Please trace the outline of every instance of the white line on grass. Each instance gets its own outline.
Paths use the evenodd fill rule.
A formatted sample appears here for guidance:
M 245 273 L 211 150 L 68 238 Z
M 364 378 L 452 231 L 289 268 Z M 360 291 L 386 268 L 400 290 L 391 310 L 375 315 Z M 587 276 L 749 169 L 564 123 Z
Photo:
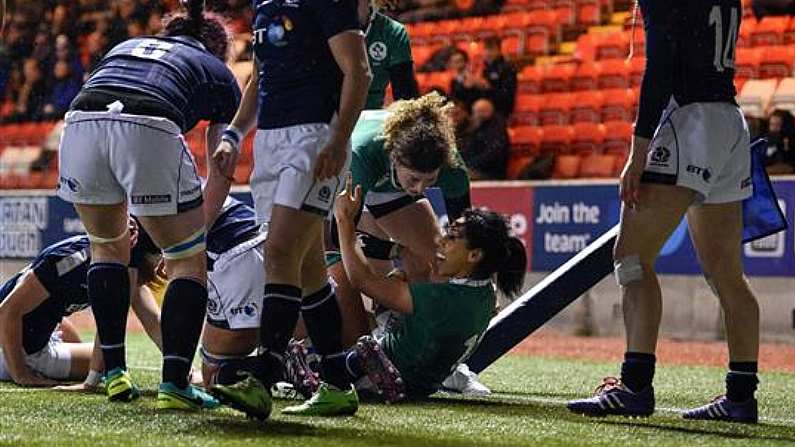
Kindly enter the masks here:
M 550 398 L 539 397 L 521 396 L 513 395 L 509 393 L 496 393 L 499 395 L 509 397 L 512 399 L 538 403 L 551 404 L 556 405 L 565 406 L 568 401 L 566 400 Z M 758 420 L 765 422 L 795 426 L 795 419 L 768 417 L 760 416 Z M 684 409 L 671 408 L 667 407 L 656 407 L 655 410 L 660 412 L 679 415 L 685 411 Z

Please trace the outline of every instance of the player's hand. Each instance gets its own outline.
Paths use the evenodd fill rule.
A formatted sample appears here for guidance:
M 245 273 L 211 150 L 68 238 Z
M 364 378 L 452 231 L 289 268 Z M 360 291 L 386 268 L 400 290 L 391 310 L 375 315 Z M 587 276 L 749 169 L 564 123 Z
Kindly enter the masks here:
M 349 173 L 346 178 L 345 188 L 337 197 L 334 208 L 334 213 L 338 223 L 350 223 L 354 221 L 357 213 L 361 206 L 362 199 L 361 195 L 361 186 L 357 185 L 353 188 L 353 182 L 352 177 Z
M 640 197 L 641 177 L 646 165 L 646 158 L 648 151 L 650 140 L 638 136 L 634 136 L 629 157 L 622 171 L 620 178 L 620 197 L 625 205 L 633 209 L 637 208 L 640 203 Z
M 332 137 L 322 149 L 317 158 L 314 171 L 314 176 L 316 180 L 325 180 L 329 178 L 338 176 L 346 162 L 347 154 L 347 148 L 348 144 L 347 139 L 338 136 L 335 132 Z
M 80 384 L 55 386 L 53 389 L 59 391 L 73 392 L 84 393 L 104 393 L 104 389 L 100 386 L 96 385 L 92 385 L 87 383 L 78 383 Z
M 238 156 L 238 152 L 229 141 L 222 140 L 216 149 L 212 156 L 212 160 L 218 173 L 219 173 L 231 182 L 233 181 Z
M 128 219 L 128 224 L 130 236 L 130 249 L 136 246 L 139 234 L 139 230 L 137 222 L 130 216 Z
M 58 381 L 48 378 L 39 375 L 34 373 L 27 373 L 19 377 L 14 378 L 14 382 L 18 385 L 25 387 L 50 387 L 55 386 L 60 384 Z

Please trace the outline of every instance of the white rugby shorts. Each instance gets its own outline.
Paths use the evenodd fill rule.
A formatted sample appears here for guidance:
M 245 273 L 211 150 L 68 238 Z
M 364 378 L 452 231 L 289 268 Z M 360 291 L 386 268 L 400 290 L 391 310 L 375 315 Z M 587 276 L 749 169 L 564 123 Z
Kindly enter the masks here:
M 682 186 L 697 192 L 701 203 L 726 203 L 744 200 L 752 194 L 750 138 L 747 124 L 739 107 L 725 102 L 703 103 L 693 103 L 680 107 L 672 99 L 661 120 L 650 145 L 642 181 Z
M 323 123 L 310 123 L 275 129 L 262 129 L 257 131 L 254 142 L 254 167 L 250 183 L 256 211 L 258 223 L 269 223 L 273 206 L 278 205 L 314 213 L 327 217 L 332 209 L 336 195 L 344 188 L 344 180 L 350 166 L 351 148 L 349 143 L 344 166 L 338 177 L 330 178 L 323 181 L 315 181 L 313 172 L 318 155 L 330 137 L 331 131 L 330 125 Z
M 71 353 L 66 343 L 62 342 L 60 331 L 55 330 L 53 333 L 47 345 L 39 351 L 35 353 L 25 355 L 25 360 L 28 367 L 35 372 L 40 374 L 45 377 L 53 379 L 65 379 L 69 378 L 71 367 Z M 0 381 L 12 381 L 11 376 L 7 369 L 4 355 L 2 349 L 0 349 Z
M 93 112 L 73 111 L 67 113 L 59 150 L 59 175 L 58 196 L 66 201 L 78 204 L 110 205 L 127 201 L 130 213 L 139 216 L 154 216 L 173 215 L 202 205 L 201 183 L 193 160 L 178 126 L 167 118 L 133 115 L 107 111 Z
M 208 323 L 218 328 L 232 330 L 259 328 L 263 303 L 265 282 L 265 265 L 263 249 L 263 245 L 266 235 L 264 233 L 256 238 L 240 245 L 219 256 L 213 263 L 213 270 L 208 272 L 208 302 L 206 319 Z

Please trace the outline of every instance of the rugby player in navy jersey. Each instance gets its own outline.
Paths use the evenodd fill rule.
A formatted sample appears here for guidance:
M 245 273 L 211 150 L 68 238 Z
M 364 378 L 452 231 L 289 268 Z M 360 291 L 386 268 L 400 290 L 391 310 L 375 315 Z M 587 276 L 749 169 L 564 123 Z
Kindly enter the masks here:
M 0 380 L 12 380 L 21 386 L 50 386 L 62 381 L 85 380 L 85 385 L 94 386 L 98 384 L 102 362 L 101 350 L 89 343 L 71 343 L 61 338 L 59 329 L 63 319 L 90 306 L 87 290 L 86 275 L 91 261 L 88 236 L 75 236 L 49 246 L 41 251 L 31 263 L 0 286 Z M 160 346 L 159 310 L 149 289 L 143 286 L 156 278 L 156 267 L 161 259 L 160 251 L 144 232 L 138 234 L 136 222 L 130 220 L 131 241 L 130 282 L 136 285 L 132 298 L 132 307 L 152 340 Z
M 162 35 L 129 39 L 110 50 L 90 76 L 68 111 L 59 152 L 60 180 L 58 196 L 74 204 L 91 240 L 92 264 L 88 271 L 88 290 L 104 355 L 108 398 L 113 401 L 130 401 L 139 394 L 126 368 L 124 338 L 130 286 L 125 269 L 129 259 L 126 213 L 133 213 L 163 252 L 169 283 L 165 293 L 162 311 L 163 367 L 157 400 L 157 408 L 190 410 L 217 407 L 217 400 L 188 384 L 188 374 L 202 328 L 207 303 L 205 237 L 202 190 L 194 163 L 182 136 L 201 120 L 209 120 L 207 147 L 217 147 L 223 129 L 230 122 L 239 104 L 240 92 L 233 74 L 225 64 L 230 39 L 221 18 L 203 12 L 203 0 L 184 2 L 188 11 L 166 17 Z M 227 166 L 210 162 L 211 173 L 204 193 L 207 199 L 224 193 L 212 171 L 227 172 Z M 234 164 L 236 153 L 219 154 L 224 163 Z
M 569 402 L 570 411 L 592 415 L 651 415 L 656 407 L 652 382 L 655 366 L 655 352 L 662 308 L 660 287 L 654 269 L 654 263 L 664 243 L 685 215 L 705 278 L 718 298 L 724 313 L 729 351 L 729 371 L 726 377 L 726 394 L 706 405 L 683 413 L 684 418 L 755 423 L 758 418 L 754 394 L 758 381 L 756 376 L 759 341 L 759 311 L 756 299 L 744 277 L 741 259 L 742 201 L 751 195 L 751 161 L 748 127 L 735 101 L 734 58 L 742 8 L 739 0 L 639 0 L 646 33 L 647 65 L 642 85 L 638 117 L 630 156 L 621 175 L 620 192 L 623 203 L 620 232 L 614 249 L 615 275 L 622 292 L 627 348 L 620 378 L 606 378 L 595 397 Z
M 320 327 L 331 326 L 336 329 L 320 332 L 339 334 L 341 319 L 334 292 L 328 281 L 324 261 L 323 222 L 331 209 L 350 159 L 350 135 L 365 101 L 371 77 L 355 0 L 254 0 L 254 56 L 252 77 L 245 90 L 240 108 L 215 155 L 219 164 L 233 168 L 224 154 L 233 153 L 245 134 L 256 125 L 257 131 L 254 143 L 254 168 L 251 185 L 258 222 L 268 223 L 268 238 L 265 245 L 265 263 L 267 283 L 264 288 L 260 344 L 263 367 L 257 379 L 268 390 L 278 374 L 288 342 L 293 333 L 300 312 L 322 358 L 322 373 L 325 383 L 305 406 L 284 409 L 291 414 L 352 414 L 358 407 L 358 398 L 344 370 L 340 337 L 320 338 L 313 336 Z M 245 380 L 238 391 L 225 385 L 220 389 L 233 398 L 246 395 Z

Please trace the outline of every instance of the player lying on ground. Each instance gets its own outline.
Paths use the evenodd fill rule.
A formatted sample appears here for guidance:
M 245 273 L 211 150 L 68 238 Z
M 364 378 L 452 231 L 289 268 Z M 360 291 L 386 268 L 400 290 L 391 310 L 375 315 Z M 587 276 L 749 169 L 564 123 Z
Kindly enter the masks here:
M 52 386 L 62 381 L 85 380 L 90 387 L 98 383 L 100 373 L 103 369 L 101 352 L 95 343 L 92 356 L 92 343 L 68 342 L 62 339 L 58 327 L 64 318 L 90 306 L 87 290 L 87 272 L 91 261 L 88 236 L 75 236 L 43 249 L 30 264 L 0 287 L 0 380 L 12 380 L 21 386 Z M 159 310 L 146 284 L 155 279 L 155 270 L 160 258 L 160 251 L 144 232 L 138 234 L 135 222 L 130 219 L 132 232 L 129 272 L 131 284 L 136 284 L 131 297 L 132 307 L 151 339 L 160 347 Z

